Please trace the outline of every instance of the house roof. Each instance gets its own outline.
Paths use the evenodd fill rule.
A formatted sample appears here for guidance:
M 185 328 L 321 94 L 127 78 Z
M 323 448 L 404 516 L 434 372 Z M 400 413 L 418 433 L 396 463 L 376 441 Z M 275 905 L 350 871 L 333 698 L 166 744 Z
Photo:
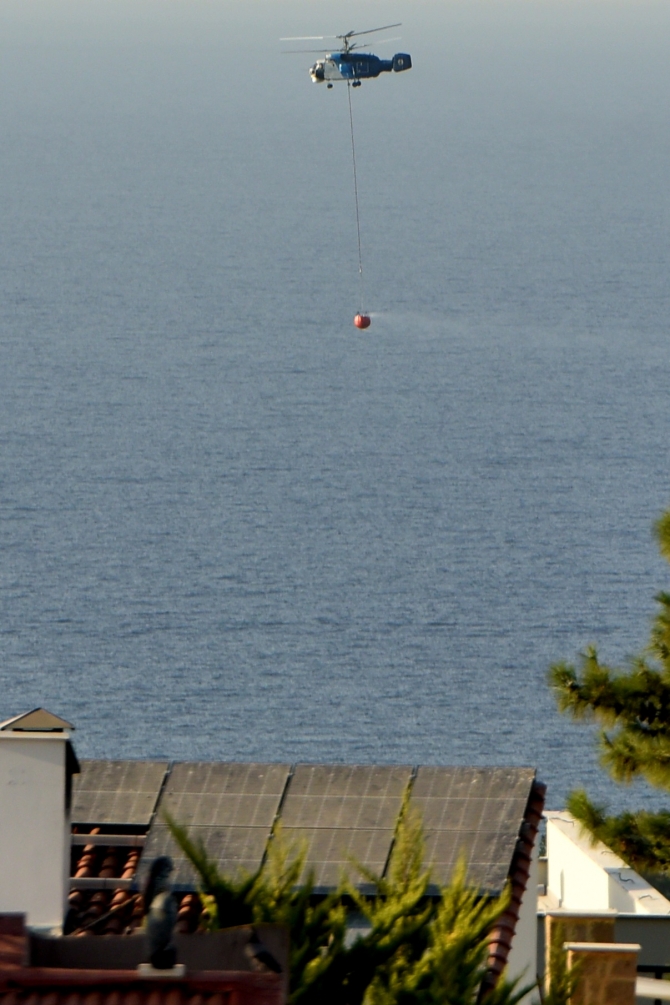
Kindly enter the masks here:
M 73 799 L 71 815 L 72 824 L 132 826 L 148 828 L 156 809 L 158 798 L 170 767 L 170 761 L 145 761 L 81 760 L 80 773 L 73 785 Z
M 485 984 L 492 988 L 505 969 L 519 918 L 522 901 L 526 892 L 531 873 L 533 852 L 543 814 L 546 794 L 546 785 L 536 780 L 532 784 L 523 819 L 513 853 L 508 876 L 510 893 L 510 903 L 506 911 L 501 917 L 491 936 L 489 955 L 489 973 Z
M 74 730 L 73 725 L 43 708 L 37 708 L 29 712 L 20 714 L 0 723 L 0 731 L 25 732 L 60 732 Z
M 426 859 L 436 883 L 447 884 L 460 855 L 467 857 L 469 881 L 483 890 L 494 893 L 502 890 L 510 873 L 513 857 L 535 781 L 535 770 L 527 768 L 454 768 L 419 766 L 411 790 L 410 804 L 418 810 L 422 817 L 426 838 Z
M 382 874 L 387 867 L 398 817 L 406 795 L 423 816 L 426 844 L 426 860 L 437 884 L 446 884 L 461 853 L 467 854 L 470 880 L 487 893 L 497 893 L 510 881 L 512 900 L 493 937 L 489 962 L 493 980 L 505 967 L 530 873 L 531 858 L 544 803 L 545 787 L 530 768 L 409 767 L 196 762 L 83 761 L 74 782 L 74 802 L 77 834 L 73 835 L 70 930 L 109 934 L 135 931 L 142 922 L 143 904 L 138 891 L 144 871 L 156 855 L 168 853 L 175 859 L 179 933 L 194 932 L 200 923 L 201 907 L 194 873 L 170 835 L 161 813 L 168 812 L 202 842 L 223 872 L 257 868 L 263 860 L 274 827 L 280 820 L 288 837 L 307 838 L 307 864 L 315 869 L 318 892 L 325 892 L 337 883 L 341 868 L 351 866 L 350 855 Z
M 74 782 L 72 819 L 80 831 L 99 826 L 103 832 L 134 830 L 147 836 L 143 853 L 135 856 L 141 874 L 158 854 L 171 854 L 176 866 L 175 887 L 182 893 L 197 889 L 196 874 L 173 840 L 165 822 L 164 813 L 186 826 L 193 837 L 200 840 L 223 872 L 253 871 L 262 864 L 272 832 L 280 820 L 286 838 L 307 841 L 307 868 L 314 869 L 317 893 L 332 889 L 353 859 L 382 874 L 387 868 L 398 818 L 406 795 L 423 816 L 426 841 L 426 860 L 438 885 L 447 882 L 461 853 L 467 856 L 471 881 L 487 892 L 498 892 L 505 884 L 535 778 L 535 770 L 528 768 L 276 764 L 217 762 L 183 762 L 83 761 Z M 104 833 L 94 839 L 97 845 L 105 840 Z M 128 861 L 117 863 L 122 873 Z

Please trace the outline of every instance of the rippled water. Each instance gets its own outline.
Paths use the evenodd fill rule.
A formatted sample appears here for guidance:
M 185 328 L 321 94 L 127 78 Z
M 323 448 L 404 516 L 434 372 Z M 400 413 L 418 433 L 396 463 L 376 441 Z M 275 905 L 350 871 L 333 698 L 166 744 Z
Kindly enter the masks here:
M 611 796 L 595 762 L 592 731 L 559 720 L 545 684 L 547 666 L 594 641 L 614 660 L 644 644 L 655 593 L 669 579 L 651 538 L 651 522 L 670 501 L 669 142 L 670 132 L 669 7 L 659 3 L 383 3 L 157 2 L 4 0 L 0 16 L 1 241 L 0 252 L 0 712 L 8 715 L 40 704 L 76 722 L 79 754 L 96 756 L 534 764 L 549 783 L 553 806 L 578 782 Z M 363 28 L 404 20 L 401 48 L 414 56 L 412 72 L 368 83 L 354 94 L 368 307 L 377 313 L 366 334 L 350 325 L 358 302 L 346 93 L 312 86 L 305 72 L 311 56 L 282 56 L 278 36 Z

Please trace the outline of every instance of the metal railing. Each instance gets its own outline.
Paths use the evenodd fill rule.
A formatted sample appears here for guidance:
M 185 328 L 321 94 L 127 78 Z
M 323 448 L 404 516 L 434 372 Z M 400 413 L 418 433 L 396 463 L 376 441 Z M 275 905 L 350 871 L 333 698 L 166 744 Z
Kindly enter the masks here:
M 638 974 L 645 975 L 650 975 L 657 980 L 662 980 L 666 974 L 670 974 L 670 965 L 638 964 L 637 969 Z M 654 999 L 654 1005 L 663 1005 L 661 999 Z

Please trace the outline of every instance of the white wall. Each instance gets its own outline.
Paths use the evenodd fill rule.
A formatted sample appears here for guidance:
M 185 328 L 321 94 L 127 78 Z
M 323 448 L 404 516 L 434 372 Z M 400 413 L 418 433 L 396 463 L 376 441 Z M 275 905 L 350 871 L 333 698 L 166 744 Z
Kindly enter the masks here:
M 68 886 L 70 829 L 65 808 L 66 764 L 66 748 L 67 734 L 39 734 L 0 732 L 0 912 L 25 912 L 29 926 L 58 928 L 62 925 Z
M 670 902 L 610 849 L 600 842 L 591 842 L 588 836 L 583 834 L 577 821 L 567 812 L 548 811 L 546 815 L 547 823 L 547 853 L 548 861 L 547 896 L 540 899 L 542 909 L 552 911 L 558 910 L 596 912 L 612 910 L 620 913 L 670 915 Z
M 574 835 L 565 834 L 558 819 L 555 823 L 547 814 L 547 825 L 548 891 L 556 900 L 557 906 L 571 910 L 602 911 L 610 908 L 610 888 L 609 877 L 606 871 L 586 854 L 578 841 L 578 824 L 570 819 L 570 825 L 575 831 Z

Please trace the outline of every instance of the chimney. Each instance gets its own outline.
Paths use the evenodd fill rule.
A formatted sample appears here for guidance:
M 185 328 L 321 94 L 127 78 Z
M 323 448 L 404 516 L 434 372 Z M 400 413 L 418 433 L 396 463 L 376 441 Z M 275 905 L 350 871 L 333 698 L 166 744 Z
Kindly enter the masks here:
M 0 723 L 0 913 L 24 913 L 30 928 L 60 934 L 65 914 L 70 870 L 70 804 L 72 775 L 79 772 L 79 765 L 70 738 L 71 724 L 43 709 L 37 709 Z

